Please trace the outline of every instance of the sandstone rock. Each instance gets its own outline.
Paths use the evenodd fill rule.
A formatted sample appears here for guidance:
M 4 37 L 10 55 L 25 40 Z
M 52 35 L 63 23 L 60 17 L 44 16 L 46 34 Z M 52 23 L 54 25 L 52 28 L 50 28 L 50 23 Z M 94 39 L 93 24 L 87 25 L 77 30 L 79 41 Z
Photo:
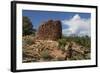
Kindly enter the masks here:
M 64 60 L 66 56 L 66 53 L 62 53 L 64 52 L 61 50 L 56 49 L 58 48 L 54 48 L 53 51 L 52 50 L 50 54 L 54 59 L 59 60 L 61 58 Z
M 40 25 L 37 32 L 36 38 L 40 40 L 56 40 L 60 38 L 61 38 L 62 34 L 62 26 L 60 21 L 58 20 L 56 21 L 50 20 Z

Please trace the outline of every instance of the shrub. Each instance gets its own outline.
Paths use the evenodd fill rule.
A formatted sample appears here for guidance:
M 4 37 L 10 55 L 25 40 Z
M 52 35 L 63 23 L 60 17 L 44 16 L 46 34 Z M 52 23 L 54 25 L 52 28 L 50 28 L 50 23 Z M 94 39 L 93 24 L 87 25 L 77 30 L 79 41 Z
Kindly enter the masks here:
M 91 37 L 90 37 L 86 35 L 87 36 L 62 36 L 62 39 L 66 39 L 67 42 L 73 41 L 74 42 L 87 48 L 91 48 Z
M 64 38 L 58 40 L 59 46 L 59 47 L 61 50 L 65 50 L 66 40 L 67 39 L 62 39 Z
M 42 58 L 46 60 L 48 60 L 52 59 L 52 58 L 49 53 L 49 51 L 43 51 L 40 53 L 41 57 Z
M 33 41 L 34 38 L 30 36 L 27 36 L 23 37 L 23 41 L 22 39 L 23 43 L 23 47 L 25 45 L 30 45 L 34 44 L 34 39 Z

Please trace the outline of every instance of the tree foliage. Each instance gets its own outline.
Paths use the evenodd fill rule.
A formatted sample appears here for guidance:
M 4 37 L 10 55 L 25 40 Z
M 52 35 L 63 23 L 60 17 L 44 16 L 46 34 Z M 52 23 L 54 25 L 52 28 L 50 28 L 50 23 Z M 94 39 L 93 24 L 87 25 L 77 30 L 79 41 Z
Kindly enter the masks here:
M 33 26 L 29 18 L 25 16 L 23 16 L 23 35 L 29 35 L 33 33 Z

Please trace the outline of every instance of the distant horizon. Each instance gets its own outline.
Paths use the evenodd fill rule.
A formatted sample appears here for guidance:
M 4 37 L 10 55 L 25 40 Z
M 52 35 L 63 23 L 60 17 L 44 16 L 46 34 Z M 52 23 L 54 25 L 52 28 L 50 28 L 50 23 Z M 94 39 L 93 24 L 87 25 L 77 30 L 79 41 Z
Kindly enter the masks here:
M 29 10 L 23 10 L 22 12 L 22 16 L 26 16 L 31 20 L 33 27 L 33 28 L 38 29 L 39 25 L 45 21 L 52 20 L 50 19 L 55 20 L 60 20 L 62 24 L 62 34 L 65 36 L 69 36 L 75 34 L 76 35 L 85 36 L 86 35 L 91 36 L 91 28 L 90 30 L 91 26 L 91 22 L 90 24 L 91 18 L 91 13 L 85 13 L 71 12 L 62 12 L 48 11 L 43 11 Z

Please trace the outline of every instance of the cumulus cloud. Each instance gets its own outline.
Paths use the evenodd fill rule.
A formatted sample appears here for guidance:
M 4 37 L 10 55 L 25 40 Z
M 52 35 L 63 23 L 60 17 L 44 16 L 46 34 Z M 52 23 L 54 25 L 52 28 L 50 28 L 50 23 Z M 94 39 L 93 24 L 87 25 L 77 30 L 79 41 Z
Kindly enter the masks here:
M 91 34 L 90 35 L 91 29 L 91 24 L 90 26 L 91 22 L 90 24 L 90 19 L 82 18 L 77 14 L 75 15 L 70 19 L 68 20 L 64 20 L 63 19 L 62 24 L 68 26 L 68 28 L 62 30 L 63 34 L 67 36 L 74 35 L 72 34 L 82 36 L 86 35 L 90 36 Z

